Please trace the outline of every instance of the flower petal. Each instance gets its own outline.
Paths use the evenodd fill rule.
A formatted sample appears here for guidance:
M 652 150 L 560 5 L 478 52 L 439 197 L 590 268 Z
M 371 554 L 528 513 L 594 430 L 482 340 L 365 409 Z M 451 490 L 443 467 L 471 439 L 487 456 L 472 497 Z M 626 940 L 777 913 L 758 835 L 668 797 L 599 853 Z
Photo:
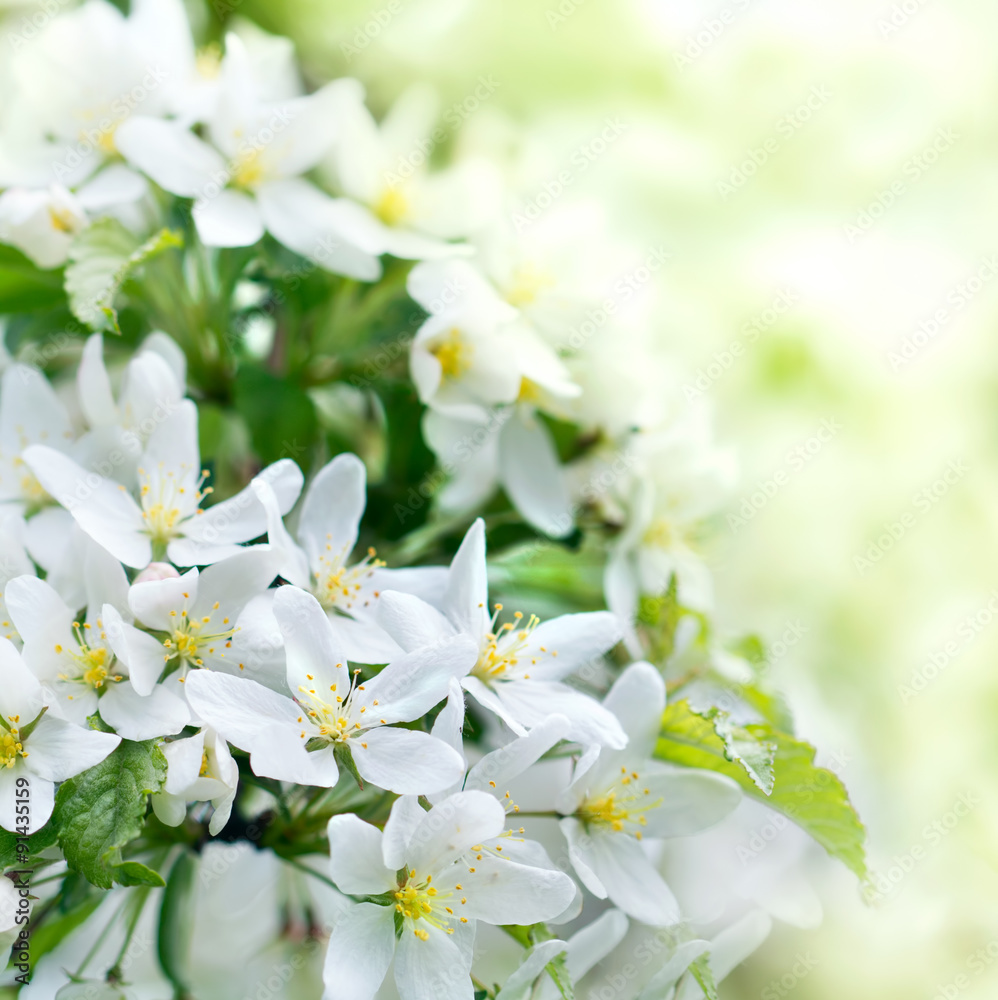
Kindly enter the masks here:
M 329 868 L 330 876 L 341 892 L 352 895 L 379 894 L 394 888 L 396 884 L 395 870 L 385 867 L 382 849 L 382 832 L 376 827 L 363 821 L 356 814 L 342 814 L 330 818 L 327 829 L 329 844 Z
M 403 650 L 413 651 L 437 642 L 442 638 L 453 635 L 456 629 L 441 612 L 417 596 L 385 590 L 381 596 L 378 608 L 378 621 L 381 626 Z
M 371 1000 L 381 987 L 395 952 L 394 908 L 365 903 L 348 908 L 336 922 L 328 946 L 325 962 L 323 1000 Z
M 204 245 L 214 247 L 234 247 L 251 246 L 260 240 L 264 233 L 264 224 L 256 201 L 244 193 L 225 188 L 210 199 L 202 199 L 195 203 L 192 213 L 198 233 Z
M 577 837 L 569 853 L 575 865 L 575 858 L 579 858 L 605 888 L 608 896 L 615 905 L 634 919 L 652 926 L 666 926 L 676 923 L 680 918 L 679 906 L 673 894 L 645 853 L 641 843 L 627 834 L 590 829 Z M 584 882 L 583 870 L 577 866 L 576 870 Z
M 355 455 L 347 453 L 336 457 L 319 471 L 310 484 L 302 502 L 298 531 L 298 536 L 314 569 L 318 558 L 328 552 L 331 558 L 339 557 L 344 560 L 349 556 L 356 544 L 360 522 L 366 506 L 366 470 L 362 461 Z
M 477 661 L 478 649 L 468 636 L 453 636 L 408 654 L 390 664 L 375 677 L 364 684 L 365 699 L 369 705 L 375 698 L 378 702 L 378 717 L 391 722 L 409 721 L 419 718 L 446 697 L 451 679 L 464 677 Z
M 109 687 L 99 702 L 99 711 L 102 719 L 126 740 L 140 741 L 175 735 L 181 732 L 190 721 L 190 710 L 184 701 L 162 686 L 156 686 L 147 697 L 141 697 L 130 682 L 120 682 Z
M 661 719 L 666 705 L 666 690 L 664 681 L 659 671 L 647 662 L 639 662 L 631 665 L 618 677 L 602 704 L 616 716 L 629 739 L 628 751 L 636 759 L 643 760 L 651 757 L 661 728 Z
M 596 662 L 622 638 L 623 632 L 619 619 L 612 612 L 600 611 L 565 615 L 543 622 L 530 635 L 520 659 L 535 657 L 538 662 L 530 668 L 531 678 L 547 681 L 560 680 L 576 672 L 583 666 Z
M 395 964 L 395 980 L 401 1000 L 473 1000 L 474 991 L 470 975 L 471 962 L 444 930 L 428 925 L 426 939 L 419 938 L 408 928 L 404 929 L 396 947 Z
M 570 498 L 564 474 L 548 430 L 535 416 L 527 422 L 519 413 L 505 423 L 499 435 L 499 452 L 500 474 L 503 485 L 515 507 L 531 525 L 551 537 L 559 538 L 569 534 L 573 530 L 574 520 L 570 511 Z
M 417 795 L 404 795 L 397 799 L 393 805 L 388 819 L 385 824 L 382 846 L 384 864 L 390 871 L 398 871 L 406 862 L 408 845 L 414 832 L 425 815 L 425 811 L 419 803 Z
M 139 569 L 144 568 L 153 557 L 150 538 L 145 534 L 141 509 L 123 487 L 94 473 L 89 473 L 63 454 L 45 446 L 32 446 L 25 450 L 23 458 L 44 488 L 69 512 L 84 531 L 126 565 Z
M 441 790 L 457 783 L 464 773 L 464 759 L 446 744 L 423 732 L 380 726 L 350 740 L 350 746 L 358 772 L 367 780 L 381 788 L 401 794 L 417 795 Z
M 488 597 L 488 586 L 486 564 L 485 522 L 479 517 L 469 529 L 451 564 L 447 588 L 444 596 L 443 611 L 455 627 L 477 639 L 489 631 L 490 616 L 487 605 Z
M 41 777 L 51 781 L 63 781 L 103 761 L 121 742 L 121 736 L 84 729 L 69 722 L 47 714 L 38 723 L 26 742 L 29 755 L 25 760 L 29 770 Z
M 410 841 L 408 863 L 420 874 L 435 874 L 481 841 L 497 836 L 505 826 L 505 812 L 496 799 L 482 791 L 459 792 L 432 807 L 413 833 Z
M 207 143 L 179 124 L 133 114 L 118 127 L 115 133 L 115 144 L 124 157 L 166 191 L 184 197 L 205 196 L 207 187 L 216 175 L 215 184 L 225 183 L 226 167 L 224 159 Z
M 552 715 L 529 731 L 527 736 L 521 737 L 486 755 L 470 769 L 465 784 L 466 790 L 478 789 L 487 792 L 498 787 L 507 788 L 512 780 L 522 774 L 544 754 L 565 737 L 570 727 L 569 719 L 562 715 Z

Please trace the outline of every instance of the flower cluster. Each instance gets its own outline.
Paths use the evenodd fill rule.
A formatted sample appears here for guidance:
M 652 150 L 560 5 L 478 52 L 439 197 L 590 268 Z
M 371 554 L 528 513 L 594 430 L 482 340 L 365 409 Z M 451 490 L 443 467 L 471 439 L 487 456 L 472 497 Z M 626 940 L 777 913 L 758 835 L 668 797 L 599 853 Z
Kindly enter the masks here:
M 222 907 L 209 863 L 218 844 L 254 844 L 241 878 L 279 885 L 279 903 L 254 909 L 250 923 L 264 944 L 320 941 L 326 1000 L 374 998 L 392 972 L 402 1000 L 564 997 L 629 934 L 654 934 L 656 956 L 626 987 L 644 1000 L 703 996 L 767 935 L 774 892 L 727 892 L 695 875 L 669 887 L 666 842 L 717 827 L 736 838 L 758 798 L 794 817 L 832 853 L 861 870 L 862 831 L 836 778 L 821 792 L 817 814 L 778 797 L 781 765 L 796 788 L 823 775 L 766 685 L 757 642 L 725 643 L 711 626 L 711 582 L 699 540 L 731 477 L 729 455 L 712 444 L 705 411 L 682 400 L 578 251 L 594 234 L 591 216 L 568 206 L 518 232 L 498 165 L 464 153 L 439 169 L 412 155 L 437 114 L 430 94 L 414 88 L 377 122 L 357 81 L 343 78 L 305 92 L 289 44 L 248 25 L 198 52 L 180 0 L 135 0 L 127 17 L 103 0 L 87 0 L 22 42 L 0 80 L 0 262 L 40 292 L 0 300 L 7 317 L 0 409 L 0 866 L 50 874 L 31 919 L 68 921 L 28 959 L 0 878 L 0 943 L 15 945 L 16 984 L 37 972 L 43 996 L 154 994 L 240 996 L 253 988 L 223 954 L 197 964 L 196 914 Z M 157 955 L 133 956 L 138 929 L 158 919 Z M 279 995 L 319 995 L 285 977 Z M 532 602 L 543 614 L 506 609 L 505 600 Z M 504 928 L 512 953 L 487 928 Z

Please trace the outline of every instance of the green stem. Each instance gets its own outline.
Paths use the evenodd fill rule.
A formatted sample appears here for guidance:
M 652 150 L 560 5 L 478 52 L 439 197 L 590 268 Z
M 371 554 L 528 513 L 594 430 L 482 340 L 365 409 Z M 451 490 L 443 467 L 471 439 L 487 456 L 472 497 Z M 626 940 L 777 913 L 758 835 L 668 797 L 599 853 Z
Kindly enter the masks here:
M 76 972 L 74 978 L 82 978 L 85 969 L 93 959 L 104 943 L 110 931 L 115 925 L 125 910 L 132 902 L 132 895 L 127 893 L 124 900 L 98 935 Z
M 107 975 L 107 981 L 117 980 L 121 978 L 120 964 L 124 958 L 136 930 L 150 892 L 150 888 L 140 888 L 133 894 L 134 912 L 129 921 L 123 943 Z

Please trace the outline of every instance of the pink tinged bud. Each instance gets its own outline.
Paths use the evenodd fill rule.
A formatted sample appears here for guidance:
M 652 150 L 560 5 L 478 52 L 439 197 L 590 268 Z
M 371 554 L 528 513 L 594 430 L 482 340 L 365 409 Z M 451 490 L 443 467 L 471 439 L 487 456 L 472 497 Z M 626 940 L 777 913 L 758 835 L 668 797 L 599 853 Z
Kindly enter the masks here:
M 160 562 L 152 562 L 136 576 L 134 583 L 141 583 L 157 581 L 169 579 L 179 578 L 180 574 L 171 564 Z

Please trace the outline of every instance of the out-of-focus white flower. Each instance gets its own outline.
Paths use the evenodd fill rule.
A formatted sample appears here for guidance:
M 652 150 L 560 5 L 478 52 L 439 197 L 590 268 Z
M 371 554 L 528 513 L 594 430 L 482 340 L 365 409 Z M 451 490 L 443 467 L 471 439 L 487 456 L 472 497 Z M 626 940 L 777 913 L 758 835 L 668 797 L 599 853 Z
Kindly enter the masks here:
M 665 685 L 660 674 L 649 663 L 636 663 L 623 672 L 607 696 L 603 706 L 613 712 L 630 739 L 625 750 L 611 751 L 605 748 L 581 758 L 571 784 L 557 805 L 566 818 L 560 824 L 569 845 L 569 855 L 580 879 L 595 896 L 609 898 L 628 915 L 646 924 L 665 926 L 677 922 L 681 913 L 675 898 L 640 844 L 645 835 L 655 838 L 689 836 L 717 823 L 737 807 L 741 794 L 735 781 L 707 771 L 675 770 L 650 759 L 658 734 L 665 705 Z
M 63 186 L 53 185 L 48 188 L 31 189 L 13 188 L 0 194 L 0 241 L 17 247 L 39 267 L 44 269 L 56 267 L 64 263 L 75 235 L 87 224 L 87 217 L 78 199 Z
M 490 854 L 478 859 L 478 844 L 498 836 L 506 824 L 503 810 L 493 797 L 479 792 L 461 792 L 437 804 L 428 812 L 395 806 L 383 832 L 352 815 L 338 815 L 329 820 L 330 875 L 341 891 L 353 895 L 384 895 L 391 905 L 360 903 L 334 930 L 327 953 L 325 977 L 326 1000 L 369 1000 L 378 991 L 394 956 L 396 985 L 403 1000 L 423 1000 L 430 997 L 466 1000 L 471 992 L 470 973 L 475 922 L 525 925 L 554 918 L 572 901 L 576 887 L 564 873 L 525 866 Z M 396 919 L 402 920 L 401 934 L 396 938 Z
M 66 451 L 72 446 L 74 435 L 68 413 L 46 378 L 38 369 L 22 364 L 14 364 L 5 371 L 0 382 L 0 504 L 6 505 L 9 512 L 30 513 L 53 501 L 23 458 L 24 450 L 33 445 L 44 445 L 53 450 Z
M 386 589 L 412 593 L 435 605 L 442 596 L 447 577 L 446 567 L 388 569 L 373 548 L 355 562 L 350 559 L 357 542 L 360 524 L 366 505 L 366 470 L 360 459 L 350 453 L 337 456 L 318 473 L 305 491 L 298 520 L 297 543 L 285 529 L 274 492 L 265 480 L 253 480 L 253 487 L 268 513 L 268 537 L 271 547 L 282 556 L 280 574 L 290 583 L 312 593 L 335 622 L 349 660 L 361 663 L 383 663 L 400 655 L 402 650 L 375 621 L 380 595 Z
M 435 173 L 428 170 L 438 106 L 434 93 L 417 85 L 402 95 L 379 126 L 364 104 L 360 93 L 341 109 L 340 134 L 328 161 L 334 184 L 353 201 L 353 213 L 364 236 L 366 246 L 375 254 L 387 254 L 406 259 L 441 258 L 464 252 L 465 248 L 443 242 L 475 233 L 493 217 L 498 207 L 501 187 L 499 173 L 491 163 L 469 158 Z
M 54 182 L 75 188 L 118 154 L 117 132 L 135 113 L 162 117 L 176 108 L 193 67 L 194 52 L 183 4 L 178 0 L 138 0 L 127 18 L 105 0 L 88 0 L 81 7 L 50 19 L 36 39 L 21 46 L 13 55 L 9 80 L 15 97 L 9 101 L 0 143 L 0 185 L 21 184 L 38 188 Z
M 21 897 L 12 879 L 0 876 L 0 962 L 6 967 L 10 950 L 26 923 L 26 919 L 30 913 L 30 901 L 26 899 L 27 908 L 22 910 L 20 906 Z
M 583 326 L 589 313 L 598 309 L 605 295 L 603 288 L 608 270 L 599 249 L 606 246 L 602 223 L 602 211 L 595 205 L 577 203 L 547 211 L 540 220 L 518 231 L 506 220 L 479 233 L 471 241 L 477 252 L 476 261 L 506 301 L 557 351 L 566 352 L 576 349 L 587 339 Z
M 12 580 L 24 575 L 35 575 L 35 568 L 25 549 L 24 540 L 25 523 L 18 515 L 0 516 L 0 635 L 19 646 L 21 639 L 6 606 L 6 588 Z
M 215 809 L 209 823 L 209 832 L 216 836 L 229 820 L 238 785 L 238 768 L 225 741 L 209 728 L 205 728 L 194 736 L 166 743 L 162 749 L 168 765 L 167 776 L 163 792 L 152 796 L 152 805 L 157 817 L 166 825 L 179 826 L 187 815 L 187 802 L 211 802 Z
M 606 509 L 610 520 L 622 514 L 624 522 L 605 569 L 604 584 L 607 603 L 629 626 L 628 645 L 633 655 L 640 655 L 640 646 L 632 629 L 641 595 L 658 596 L 665 592 L 675 575 L 680 603 L 687 607 L 708 611 L 712 602 L 712 583 L 709 571 L 696 548 L 695 534 L 705 518 L 716 511 L 735 478 L 732 454 L 713 445 L 707 422 L 696 410 L 689 417 L 668 430 L 635 433 L 614 456 L 626 455 L 626 472 L 610 475 L 612 487 L 596 498 L 597 506 Z
M 138 462 L 138 502 L 120 483 L 81 468 L 75 461 L 49 447 L 33 446 L 24 454 L 27 465 L 42 486 L 70 512 L 82 529 L 128 566 L 140 569 L 164 554 L 179 566 L 206 565 L 237 553 L 240 545 L 266 532 L 266 513 L 250 486 L 232 498 L 203 511 L 199 504 L 206 494 L 197 438 L 197 411 L 193 401 L 183 400 L 155 427 Z M 295 503 L 304 479 L 295 462 L 283 458 L 260 474 L 270 482 L 284 513 Z
M 566 940 L 565 949 L 566 970 L 573 984 L 577 984 L 587 972 L 605 959 L 620 943 L 628 931 L 629 925 L 627 917 L 619 910 L 609 909 Z M 549 976 L 538 983 L 534 995 L 534 1000 L 555 1000 L 560 995 L 557 985 Z
M 66 780 L 104 760 L 121 741 L 119 736 L 86 729 L 45 712 L 43 691 L 39 682 L 23 662 L 14 646 L 7 639 L 0 639 L 0 826 L 10 832 L 22 827 L 30 834 L 44 826 L 53 811 L 55 783 Z M 29 801 L 29 808 L 19 811 L 18 802 Z
M 753 911 L 721 931 L 709 941 L 709 953 L 708 960 L 715 982 L 720 983 L 738 966 L 759 948 L 769 934 L 772 927 L 772 920 L 762 911 Z M 677 972 L 676 978 L 685 970 L 674 967 L 682 962 L 671 962 L 656 978 L 654 993 L 647 990 L 640 996 L 641 1000 L 701 1000 L 703 992 L 692 977 L 688 977 L 680 984 L 674 994 L 669 991 L 668 979 L 673 972 Z
M 286 246 L 329 270 L 365 280 L 374 280 L 381 274 L 376 255 L 360 247 L 365 245 L 362 232 L 358 236 L 350 207 L 326 195 L 302 177 L 321 160 L 334 136 L 338 110 L 360 86 L 350 79 L 335 82 L 310 95 L 271 103 L 259 101 L 245 47 L 236 35 L 228 35 L 217 101 L 206 126 L 210 144 L 190 132 L 182 123 L 137 115 L 121 126 L 116 140 L 126 156 L 164 189 L 181 196 L 195 198 L 193 216 L 201 240 L 208 246 L 236 247 L 253 245 L 268 231 Z
M 133 486 L 136 468 L 143 450 L 156 427 L 178 408 L 186 387 L 178 375 L 176 353 L 181 349 L 164 334 L 151 336 L 126 366 L 116 400 L 109 374 L 103 360 L 103 337 L 98 333 L 87 339 L 77 373 L 77 389 L 80 407 L 89 429 L 76 443 L 74 453 L 80 463 L 90 468 L 113 468 L 117 481 Z
M 473 644 L 463 636 L 445 639 L 394 661 L 371 680 L 360 681 L 358 671 L 351 675 L 344 649 L 331 621 L 313 596 L 290 585 L 278 589 L 273 608 L 284 638 L 290 699 L 248 680 L 202 670 L 187 677 L 186 692 L 195 712 L 234 745 L 249 752 L 255 774 L 329 788 L 338 781 L 337 753 L 348 752 L 361 777 L 380 787 L 403 794 L 421 794 L 452 786 L 464 771 L 463 759 L 447 744 L 421 731 L 398 728 L 393 724 L 419 718 L 445 697 L 450 679 L 465 673 L 477 654 Z
M 484 522 L 479 518 L 469 530 L 450 567 L 448 584 L 439 611 L 411 595 L 388 593 L 382 596 L 381 624 L 404 649 L 417 649 L 452 635 L 464 635 L 472 639 L 479 654 L 462 681 L 464 689 L 520 736 L 555 713 L 565 715 L 571 723 L 567 738 L 585 743 L 622 748 L 628 739 L 614 715 L 590 697 L 565 685 L 562 681 L 615 645 L 623 635 L 615 615 L 609 612 L 565 615 L 542 624 L 535 615 L 525 620 L 518 611 L 513 621 L 499 625 L 500 605 L 493 616 L 489 614 Z

